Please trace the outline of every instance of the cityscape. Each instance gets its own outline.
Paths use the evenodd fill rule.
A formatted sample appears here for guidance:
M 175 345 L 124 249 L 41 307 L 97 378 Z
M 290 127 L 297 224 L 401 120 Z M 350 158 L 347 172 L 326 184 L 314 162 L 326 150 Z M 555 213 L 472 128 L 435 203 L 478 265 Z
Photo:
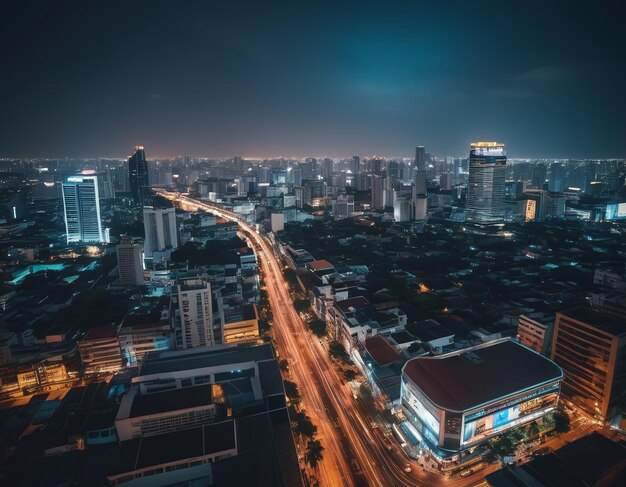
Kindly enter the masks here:
M 61 5 L 10 5 L 1 40 L 7 52 L 0 152 L 0 482 L 5 486 L 452 487 L 605 487 L 626 485 L 626 94 L 616 79 L 626 76 L 622 27 L 617 5 L 461 3 L 357 4 L 166 2 L 69 3 Z

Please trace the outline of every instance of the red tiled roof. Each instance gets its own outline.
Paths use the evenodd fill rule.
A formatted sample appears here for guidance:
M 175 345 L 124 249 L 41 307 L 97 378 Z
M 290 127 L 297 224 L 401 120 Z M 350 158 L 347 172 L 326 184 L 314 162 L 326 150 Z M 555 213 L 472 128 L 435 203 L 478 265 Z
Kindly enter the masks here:
M 374 360 L 378 366 L 383 367 L 392 364 L 400 359 L 400 355 L 392 345 L 384 338 L 381 336 L 377 335 L 366 339 L 364 344 L 367 351 Z
M 314 271 L 334 268 L 332 264 L 326 260 L 315 260 L 317 261 L 309 262 L 307 265 Z
M 541 384 L 561 379 L 563 372 L 555 363 L 535 352 L 511 340 L 471 350 L 475 360 L 466 359 L 462 353 L 439 357 L 418 357 L 408 361 L 403 369 L 403 375 L 407 377 L 436 405 L 447 410 L 462 411 L 506 397 Z

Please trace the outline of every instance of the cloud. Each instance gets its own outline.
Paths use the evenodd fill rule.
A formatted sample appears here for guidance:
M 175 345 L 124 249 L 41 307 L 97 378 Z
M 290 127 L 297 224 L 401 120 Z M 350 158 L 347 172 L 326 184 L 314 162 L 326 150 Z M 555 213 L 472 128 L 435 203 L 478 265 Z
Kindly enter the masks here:
M 534 95 L 533 91 L 526 88 L 508 87 L 500 87 L 498 88 L 493 88 L 486 91 L 486 95 L 488 98 L 504 100 L 513 100 L 526 99 L 530 98 Z
M 154 93 L 150 95 L 151 98 L 157 100 L 161 100 L 167 98 L 163 95 L 158 93 Z
M 546 66 L 529 70 L 521 74 L 518 78 L 521 81 L 555 81 L 564 79 L 570 76 L 571 70 L 562 66 L 554 65 L 552 66 Z

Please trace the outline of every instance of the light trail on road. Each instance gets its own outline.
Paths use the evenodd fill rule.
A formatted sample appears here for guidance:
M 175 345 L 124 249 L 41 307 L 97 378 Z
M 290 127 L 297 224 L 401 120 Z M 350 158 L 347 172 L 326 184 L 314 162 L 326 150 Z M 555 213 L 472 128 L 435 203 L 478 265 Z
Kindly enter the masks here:
M 291 373 L 302 395 L 301 404 L 318 428 L 318 437 L 324 447 L 324 457 L 315 473 L 320 485 L 329 487 L 342 486 L 442 486 L 457 487 L 475 485 L 481 481 L 487 473 L 497 470 L 498 466 L 491 466 L 476 474 L 465 478 L 449 478 L 421 469 L 417 462 L 409 460 L 399 449 L 389 449 L 387 445 L 388 440 L 378 429 L 371 431 L 372 417 L 360 407 L 319 341 L 307 329 L 301 317 L 293 307 L 288 285 L 285 281 L 279 259 L 269 243 L 256 229 L 239 216 L 214 204 L 175 193 L 157 190 L 163 196 L 189 210 L 200 210 L 210 212 L 227 220 L 237 222 L 243 235 L 253 244 L 260 265 L 274 318 L 271 329 L 279 356 L 288 360 Z M 404 471 L 407 464 L 411 465 L 411 472 Z

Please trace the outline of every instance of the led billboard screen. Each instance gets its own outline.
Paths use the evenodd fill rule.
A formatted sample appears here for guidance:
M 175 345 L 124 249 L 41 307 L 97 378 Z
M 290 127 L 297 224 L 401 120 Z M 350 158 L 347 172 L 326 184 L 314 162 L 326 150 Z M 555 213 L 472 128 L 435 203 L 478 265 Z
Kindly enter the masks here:
M 491 414 L 486 415 L 465 423 L 463 433 L 463 444 L 473 443 L 482 439 L 520 424 L 531 419 L 532 414 L 555 405 L 558 397 L 558 393 L 550 393 L 545 395 L 499 410 Z

